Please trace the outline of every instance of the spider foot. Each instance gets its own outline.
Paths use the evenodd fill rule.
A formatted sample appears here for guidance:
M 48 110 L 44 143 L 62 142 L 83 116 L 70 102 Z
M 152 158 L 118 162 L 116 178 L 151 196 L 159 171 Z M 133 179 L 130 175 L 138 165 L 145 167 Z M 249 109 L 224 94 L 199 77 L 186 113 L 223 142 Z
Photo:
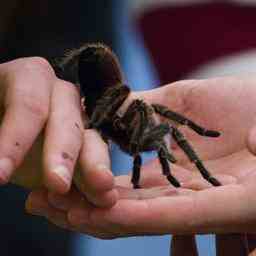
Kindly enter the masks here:
M 211 176 L 210 178 L 209 176 L 208 182 L 212 184 L 214 186 L 221 186 L 222 184 L 215 178 Z
M 141 157 L 140 155 L 136 155 L 134 158 L 133 168 L 132 179 L 131 177 L 131 182 L 133 185 L 134 189 L 139 189 L 140 187 L 139 183 L 140 177 L 140 172 L 142 161 Z
M 219 137 L 220 136 L 220 132 L 211 130 L 206 130 L 204 133 L 205 136 L 210 137 Z
M 142 187 L 138 184 L 133 184 L 133 188 L 136 189 L 140 189 Z
M 169 175 L 166 176 L 166 177 L 171 184 L 175 187 L 177 187 L 175 188 L 181 187 L 181 186 L 178 180 L 173 176 L 169 174 Z

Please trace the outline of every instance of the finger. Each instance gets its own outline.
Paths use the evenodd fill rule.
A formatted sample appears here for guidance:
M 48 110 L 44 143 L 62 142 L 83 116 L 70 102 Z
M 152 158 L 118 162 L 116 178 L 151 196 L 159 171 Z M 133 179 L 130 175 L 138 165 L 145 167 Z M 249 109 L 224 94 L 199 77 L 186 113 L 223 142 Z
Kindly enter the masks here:
M 74 223 L 68 216 L 68 212 L 72 210 L 72 211 L 76 211 L 78 208 L 79 213 L 82 217 L 87 216 L 88 213 L 93 207 L 79 191 L 74 187 L 73 187 L 69 193 L 64 195 L 56 194 L 49 192 L 48 195 L 48 202 L 56 211 L 51 210 L 51 214 L 48 213 L 47 216 L 48 220 L 58 226 L 63 228 L 67 228 L 73 231 L 82 233 L 104 239 L 109 239 L 113 237 L 112 232 L 105 231 L 97 229 L 90 225 L 82 225 L 81 223 L 77 226 L 75 221 Z M 65 215 L 59 217 L 64 211 Z M 79 210 L 83 208 L 83 211 Z
M 74 232 L 78 232 L 93 236 L 104 239 L 110 239 L 115 237 L 111 233 L 106 231 L 102 232 L 97 230 L 92 227 L 88 226 L 75 226 L 71 225 L 67 216 L 67 210 L 72 203 L 76 207 L 82 205 L 84 209 L 85 207 L 90 208 L 90 204 L 74 189 L 69 193 L 65 195 L 54 194 L 50 192 L 47 197 L 47 190 L 42 189 L 35 191 L 31 192 L 27 199 L 26 204 L 26 209 L 29 214 L 31 214 L 45 217 L 47 219 L 52 223 L 61 228 L 67 229 Z M 59 208 L 60 209 L 55 209 L 55 203 Z M 65 210 L 59 210 L 63 208 Z
M 5 112 L 0 129 L 0 183 L 3 184 L 9 181 L 15 170 L 19 166 L 38 135 L 42 129 L 48 116 L 50 102 L 49 102 L 52 89 L 53 83 L 56 78 L 52 69 L 45 59 L 37 58 L 25 58 L 1 66 L 0 72 L 0 76 L 4 76 L 4 80 L 6 88 L 5 103 L 4 101 Z M 37 88 L 35 91 L 35 85 Z
M 53 207 L 59 210 L 67 212 L 68 211 L 73 207 L 71 206 L 78 204 L 82 199 L 83 201 L 84 197 L 81 193 L 79 193 L 75 187 L 72 187 L 68 194 L 64 194 L 66 195 L 59 194 L 49 191 L 48 193 L 48 197 L 47 199 L 49 204 Z
M 116 237 L 112 230 L 108 230 L 104 228 L 99 229 L 99 228 L 92 225 L 86 223 L 82 223 L 79 219 L 89 218 L 89 215 L 94 206 L 89 203 L 84 197 L 80 197 L 82 196 L 77 193 L 75 195 L 74 202 L 72 207 L 67 213 L 67 218 L 68 222 L 74 231 L 93 236 L 98 238 L 105 239 L 111 239 Z M 74 212 L 75 214 L 70 215 L 69 212 Z
M 45 182 L 48 188 L 52 191 L 63 194 L 68 192 L 70 188 L 75 166 L 82 143 L 83 125 L 81 113 L 81 109 L 80 98 L 78 90 L 73 84 L 58 79 L 54 87 L 51 104 L 51 109 L 45 133 L 44 152 L 43 158 L 45 175 Z
M 129 227 L 128 230 L 123 229 L 123 225 L 117 224 L 114 219 L 109 220 L 109 219 L 104 217 L 108 210 L 101 209 L 96 207 L 91 207 L 87 205 L 79 204 L 81 205 L 76 205 L 71 208 L 68 214 L 68 218 L 71 224 L 77 227 L 81 226 L 85 227 L 89 227 L 92 229 L 97 230 L 97 233 L 104 231 L 106 231 L 106 235 L 111 234 L 116 234 L 117 237 L 123 236 L 127 236 L 139 234 L 144 234 L 145 230 L 145 227 L 141 229 L 140 228 L 136 229 L 132 226 Z M 151 189 L 141 189 L 137 190 L 125 188 L 121 188 L 117 187 L 119 195 L 119 199 L 116 204 L 112 208 L 108 208 L 109 211 L 119 205 L 126 205 L 127 207 L 132 207 L 137 202 L 146 202 L 151 199 L 155 199 L 159 197 L 176 196 L 183 196 L 192 192 L 190 190 L 173 188 L 168 186 L 164 186 L 162 187 L 155 187 Z M 129 213 L 125 212 L 125 211 L 121 213 L 129 216 Z M 136 216 L 141 214 L 136 212 Z M 127 216 L 123 216 L 125 220 Z M 130 211 L 133 211 L 132 208 L 130 208 Z
M 57 226 L 66 229 L 72 230 L 72 228 L 67 219 L 67 216 L 65 212 L 54 208 L 48 202 L 47 195 L 47 191 L 43 189 L 39 190 L 37 190 L 30 193 L 26 201 L 26 206 L 25 204 L 26 211 L 30 214 L 45 217 L 51 222 Z
M 90 218 L 82 221 L 100 228 L 102 227 L 112 229 L 116 229 L 123 234 L 137 234 L 138 232 L 146 234 L 168 234 L 215 233 L 246 232 L 255 229 L 252 224 L 255 210 L 252 201 L 254 200 L 241 185 L 237 184 L 228 185 L 197 192 L 192 192 L 188 195 L 162 197 L 144 200 L 119 200 L 111 209 L 102 209 L 96 208 L 91 210 Z M 241 219 L 245 220 L 241 223 Z M 251 202 L 249 207 L 248 202 Z
M 57 209 L 62 211 L 69 212 L 67 220 L 70 224 L 72 228 L 70 229 L 84 233 L 90 234 L 99 238 L 108 239 L 124 235 L 120 233 L 118 228 L 110 227 L 102 225 L 99 226 L 92 223 L 88 220 L 93 212 L 94 207 L 80 194 L 75 190 L 73 189 L 69 194 L 65 195 L 59 195 L 51 193 L 48 194 L 48 201 L 50 205 Z M 161 187 L 157 188 L 149 189 L 144 189 L 138 190 L 130 189 L 130 191 L 126 191 L 126 198 L 131 199 L 141 200 L 165 195 L 166 196 L 177 194 L 174 187 L 172 190 L 170 187 Z M 58 225 L 58 223 L 55 217 L 50 218 L 48 212 L 47 218 L 54 223 Z M 190 191 L 179 191 L 179 195 L 186 194 Z M 54 216 L 58 216 L 58 212 L 51 214 Z M 118 191 L 122 196 L 122 192 L 118 187 Z M 130 232 L 129 236 L 133 234 Z M 32 207 L 38 207 L 36 205 Z M 60 224 L 62 221 L 61 217 Z
M 114 177 L 114 180 L 115 186 L 119 186 L 125 188 L 132 188 L 131 180 L 131 176 L 129 175 L 122 175 Z
M 29 195 L 26 200 L 25 207 L 26 211 L 30 214 L 35 215 L 42 216 L 46 217 L 47 216 L 50 209 L 50 205 L 48 204 L 47 195 L 47 191 L 44 189 L 38 189 L 40 190 L 35 190 L 29 194 Z
M 189 235 L 185 236 L 173 236 L 171 242 L 170 255 L 175 256 L 184 256 L 182 255 L 191 256 L 197 256 L 198 254 L 195 237 L 194 235 Z
M 26 201 L 26 205 L 25 206 L 28 211 L 33 214 L 34 211 L 35 215 L 37 213 L 42 216 L 48 216 L 48 210 L 52 208 L 56 209 L 63 212 L 67 212 L 69 210 L 74 206 L 80 204 L 80 202 L 85 201 L 86 203 L 86 200 L 82 194 L 77 191 L 75 187 L 72 187 L 71 191 L 68 193 L 64 195 L 58 194 L 48 191 L 45 189 L 40 189 L 32 191 L 29 195 Z M 89 204 L 88 202 L 88 206 L 89 208 Z
M 201 177 L 196 177 L 182 183 L 181 184 L 182 187 L 185 188 L 193 190 L 201 190 L 206 189 L 213 188 L 212 184 L 211 184 L 207 181 Z M 237 178 L 234 177 L 229 175 L 215 175 L 214 177 L 223 185 L 233 184 L 237 183 Z
M 50 191 L 47 198 L 47 192 L 44 190 L 40 190 L 32 192 L 28 198 L 26 204 L 26 208 L 29 213 L 37 215 L 46 217 L 50 221 L 56 225 L 63 228 L 67 228 L 74 231 L 89 234 L 95 236 L 99 238 L 108 239 L 118 236 L 118 231 L 108 229 L 104 227 L 99 228 L 92 225 L 81 222 L 84 218 L 88 219 L 88 217 L 93 206 L 88 203 L 85 199 L 79 192 L 74 189 L 72 189 L 68 194 L 64 195 L 54 194 Z M 140 196 L 135 197 L 138 199 L 139 197 L 144 198 L 149 198 L 154 195 L 159 194 L 162 190 L 166 195 L 166 189 L 165 191 L 161 188 L 157 189 L 155 188 L 151 191 L 151 195 L 148 190 L 140 190 Z M 70 209 L 76 215 L 72 214 L 68 219 L 66 214 Z M 77 220 L 73 218 L 76 216 Z
M 81 179 L 80 188 L 85 194 L 88 200 L 95 205 L 103 207 L 109 207 L 113 205 L 117 200 L 118 195 L 116 190 L 114 188 L 114 178 L 112 173 L 110 170 L 110 162 L 109 155 L 108 146 L 102 139 L 98 133 L 94 130 L 89 129 L 84 131 L 84 138 L 82 150 L 80 155 L 81 171 Z

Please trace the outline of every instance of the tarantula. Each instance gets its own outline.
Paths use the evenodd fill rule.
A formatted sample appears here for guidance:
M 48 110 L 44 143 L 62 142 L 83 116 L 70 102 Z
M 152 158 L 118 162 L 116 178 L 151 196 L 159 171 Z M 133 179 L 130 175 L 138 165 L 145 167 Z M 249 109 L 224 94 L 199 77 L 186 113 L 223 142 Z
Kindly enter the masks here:
M 180 187 L 179 181 L 171 174 L 169 162 L 176 163 L 175 157 L 170 153 L 164 138 L 169 133 L 184 152 L 192 163 L 193 162 L 203 177 L 214 186 L 219 186 L 222 184 L 209 173 L 191 146 L 177 127 L 177 125 L 186 125 L 201 136 L 217 137 L 221 134 L 216 131 L 208 130 L 202 127 L 180 114 L 175 112 L 160 104 L 149 104 L 141 99 L 135 99 L 130 103 L 125 111 L 120 111 L 131 92 L 128 86 L 124 84 L 118 59 L 115 55 L 106 45 L 99 43 L 87 44 L 77 49 L 70 52 L 59 64 L 64 79 L 76 81 L 79 84 L 81 96 L 84 100 L 84 106 L 89 119 L 89 127 L 98 130 L 104 139 L 111 140 L 120 146 L 123 151 L 133 156 L 133 171 L 131 181 L 134 188 L 139 188 L 140 172 L 142 161 L 140 154 L 146 151 L 157 151 L 163 174 L 173 186 Z M 164 117 L 166 122 L 158 122 L 156 118 L 157 115 Z

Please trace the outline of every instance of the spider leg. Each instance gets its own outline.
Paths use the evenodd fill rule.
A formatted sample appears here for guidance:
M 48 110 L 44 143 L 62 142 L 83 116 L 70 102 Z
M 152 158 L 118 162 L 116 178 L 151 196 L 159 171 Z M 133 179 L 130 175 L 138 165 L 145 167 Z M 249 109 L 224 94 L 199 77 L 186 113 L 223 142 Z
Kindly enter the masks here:
M 136 101 L 132 101 L 130 105 L 128 107 L 126 111 L 122 117 L 121 116 L 121 121 L 126 124 L 127 124 L 127 125 L 131 123 L 134 118 L 134 116 L 136 112 L 136 105 L 137 105 Z
M 140 188 L 139 181 L 140 177 L 140 173 L 142 162 L 141 156 L 138 154 L 134 156 L 133 166 L 133 170 L 132 175 L 131 182 L 133 185 L 134 189 L 136 189 Z
M 121 120 L 122 120 L 122 122 L 126 124 L 126 126 L 133 130 L 133 121 L 135 120 L 137 112 L 141 116 L 139 117 L 141 122 L 141 129 L 143 130 L 148 126 L 149 120 L 149 114 L 150 116 L 148 109 L 147 109 L 148 107 L 142 100 L 138 99 L 134 100 L 133 100 L 131 104 L 129 106 L 127 110 L 124 114 Z
M 141 145 L 142 137 L 146 127 L 147 127 L 149 121 L 149 117 L 147 113 L 147 106 L 143 101 L 139 100 L 134 100 L 128 108 L 121 121 L 126 126 L 127 132 L 130 136 L 130 143 L 129 148 L 130 153 L 134 156 L 133 168 L 133 172 L 131 181 L 135 189 L 136 188 L 140 188 L 139 183 L 141 166 L 142 162 L 141 155 L 140 157 L 139 153 L 141 149 Z
M 217 179 L 213 177 L 210 173 L 204 166 L 202 162 L 197 155 L 191 146 L 182 134 L 176 127 L 172 127 L 172 135 L 174 139 L 188 157 L 189 158 L 191 162 L 193 162 L 200 172 L 204 179 L 205 179 L 214 186 L 220 186 L 221 184 Z
M 180 184 L 176 178 L 171 174 L 170 167 L 168 161 L 172 163 L 174 163 L 177 161 L 173 155 L 169 152 L 167 147 L 164 141 L 163 142 L 163 137 L 170 132 L 170 128 L 169 124 L 159 124 L 151 129 L 151 130 L 144 135 L 142 141 L 142 145 L 143 149 L 155 149 L 155 147 L 158 151 L 158 156 L 162 169 L 163 174 L 173 186 L 178 187 L 180 187 Z
M 170 133 L 170 128 L 169 124 L 163 123 L 154 127 L 144 135 L 143 135 L 141 144 L 143 151 L 145 151 L 151 149 L 156 149 L 162 148 L 162 149 L 164 152 L 166 158 L 169 162 L 174 163 L 177 161 L 173 155 L 169 152 L 167 147 L 163 140 L 163 138 L 166 134 Z
M 121 120 L 124 125 L 125 123 L 125 125 L 128 135 L 131 139 L 130 140 L 130 151 L 133 155 L 138 153 L 140 149 L 142 140 L 143 134 L 149 122 L 149 117 L 147 111 L 147 105 L 141 100 L 134 100 L 130 105 Z
M 143 136 L 143 140 L 147 145 L 147 141 L 149 144 L 152 140 L 152 142 L 157 141 L 162 141 L 163 137 L 169 133 L 170 133 L 170 125 L 167 123 L 162 123 L 153 127 L 147 132 Z
M 90 119 L 90 127 L 92 128 L 96 128 L 100 126 L 105 120 L 114 115 L 119 108 L 123 103 L 129 94 L 130 93 L 130 89 L 126 86 L 122 85 L 124 86 L 120 86 L 111 88 L 111 90 L 107 90 L 104 94 L 97 102 L 94 110 Z
M 161 146 L 163 153 L 164 151 L 164 155 L 167 160 L 172 163 L 176 163 L 177 161 L 175 157 L 170 153 L 165 143 L 163 141 Z
M 202 136 L 215 137 L 221 136 L 220 135 L 220 133 L 218 131 L 208 130 L 200 126 L 189 119 L 176 112 L 172 111 L 166 107 L 162 105 L 158 104 L 152 104 L 153 109 L 154 107 L 155 112 L 164 117 L 174 121 L 180 124 L 188 126 L 190 128 L 197 133 Z
M 160 148 L 158 152 L 158 156 L 162 169 L 163 175 L 166 176 L 167 180 L 175 187 L 180 187 L 180 183 L 179 182 L 171 173 L 169 164 L 167 160 L 166 151 L 162 148 Z

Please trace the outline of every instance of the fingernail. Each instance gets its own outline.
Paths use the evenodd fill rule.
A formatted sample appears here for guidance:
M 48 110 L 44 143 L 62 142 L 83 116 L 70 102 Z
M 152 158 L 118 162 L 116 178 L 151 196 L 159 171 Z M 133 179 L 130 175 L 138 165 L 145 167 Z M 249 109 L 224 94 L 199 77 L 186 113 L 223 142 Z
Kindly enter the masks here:
M 58 166 L 52 170 L 65 184 L 69 185 L 71 180 L 71 175 L 67 167 L 63 165 L 59 165 L 61 166 Z
M 14 169 L 14 165 L 13 161 L 9 158 L 3 158 L 1 159 L 0 160 L 0 185 L 4 185 L 5 184 L 10 180 L 12 173 Z

